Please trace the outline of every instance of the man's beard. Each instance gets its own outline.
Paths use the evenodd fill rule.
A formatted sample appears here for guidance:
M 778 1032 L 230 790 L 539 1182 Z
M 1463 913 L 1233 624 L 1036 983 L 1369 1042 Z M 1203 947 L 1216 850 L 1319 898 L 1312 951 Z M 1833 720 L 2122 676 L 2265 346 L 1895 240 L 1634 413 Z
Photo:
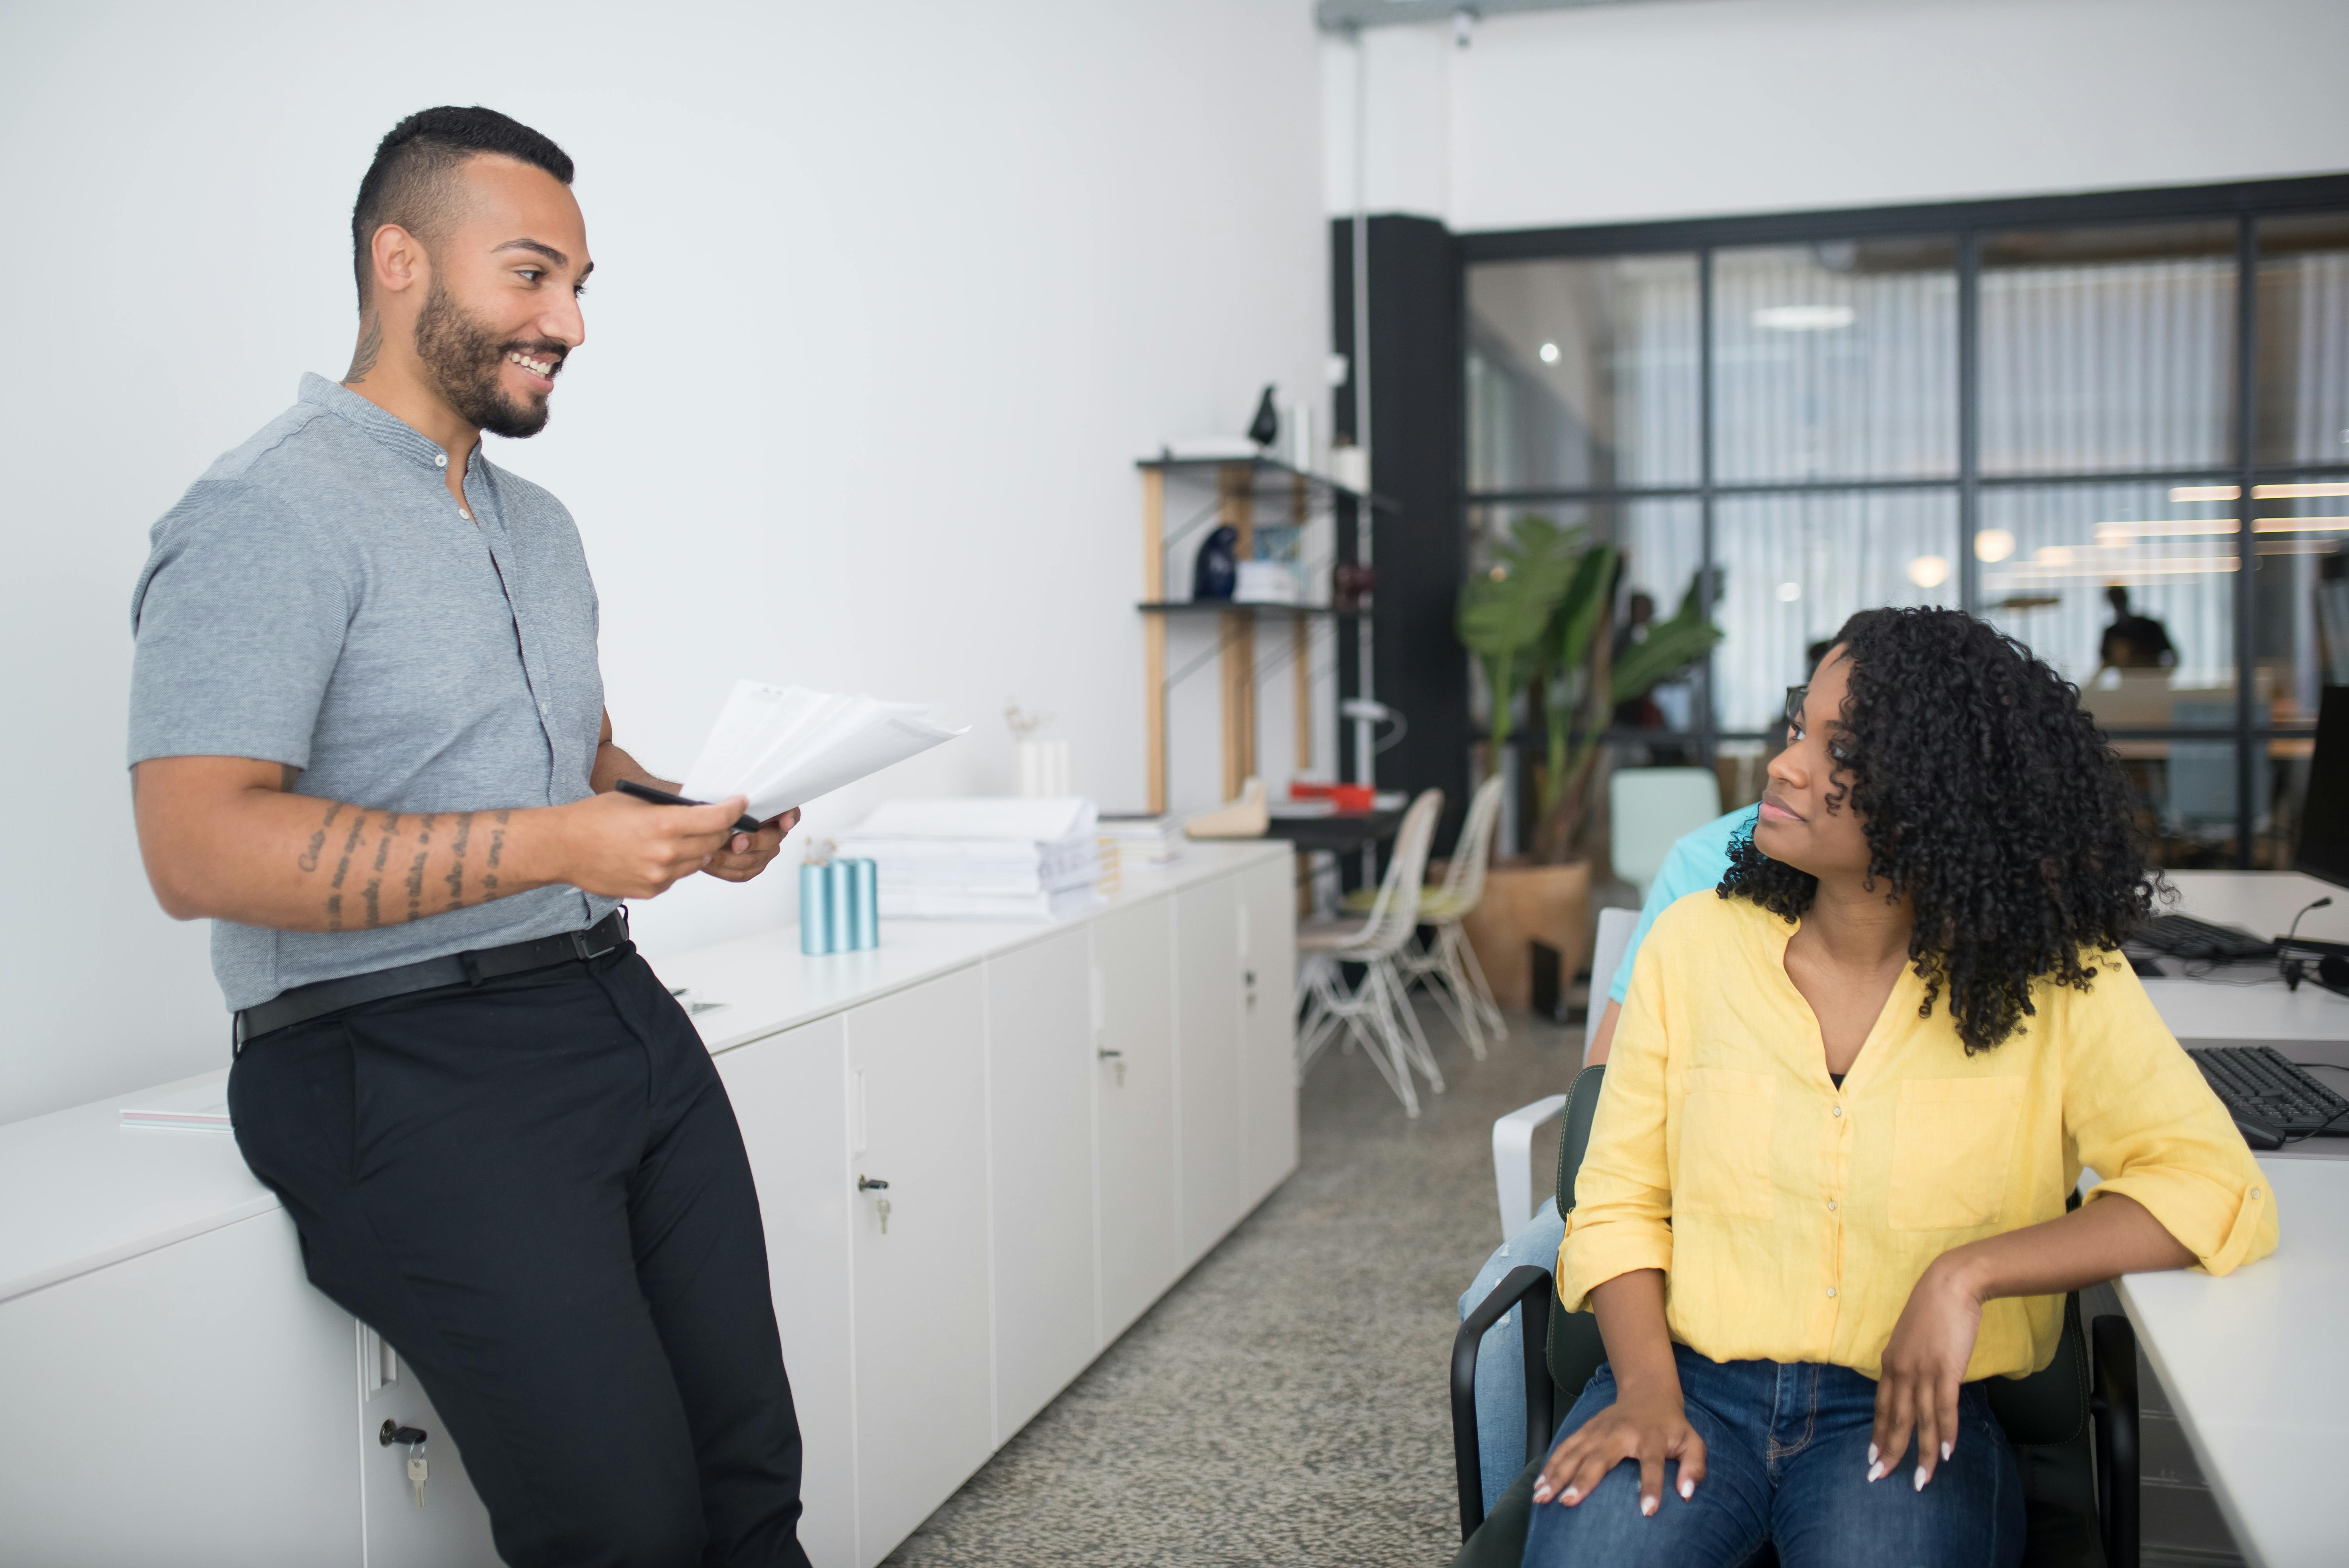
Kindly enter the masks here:
M 503 392 L 499 381 L 507 352 L 515 351 L 560 366 L 566 351 L 563 345 L 545 340 L 502 341 L 465 313 L 435 275 L 415 326 L 415 350 L 450 407 L 472 426 L 509 438 L 529 438 L 543 428 L 549 418 L 548 399 L 543 397 L 518 403 Z

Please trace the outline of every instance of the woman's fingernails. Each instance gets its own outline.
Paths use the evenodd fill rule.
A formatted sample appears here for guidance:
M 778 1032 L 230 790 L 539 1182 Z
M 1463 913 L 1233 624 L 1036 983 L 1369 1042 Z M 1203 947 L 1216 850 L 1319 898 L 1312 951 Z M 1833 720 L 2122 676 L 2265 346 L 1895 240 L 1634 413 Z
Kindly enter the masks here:
M 1872 1462 L 1867 1475 L 1867 1481 L 1873 1482 L 1880 1479 L 1886 1472 L 1885 1467 L 1880 1460 Z
M 1876 1443 L 1872 1442 L 1868 1445 L 1868 1460 L 1874 1465 L 1879 1459 L 1879 1449 Z
M 1692 1479 L 1682 1477 L 1679 1483 L 1679 1493 L 1684 1501 L 1692 1499 L 1695 1484 Z
M 1930 1478 L 1930 1473 L 1926 1467 L 1920 1465 L 1915 1470 L 1914 1485 L 1916 1491 L 1921 1491 Z
M 1552 1494 L 1547 1484 L 1538 1484 L 1533 1493 L 1533 1501 L 1537 1504 L 1547 1503 Z
M 1643 1516 L 1651 1516 L 1657 1511 L 1658 1501 L 1654 1496 L 1643 1496 L 1641 1500 L 1640 1510 Z
M 1940 1449 L 1942 1460 L 1946 1461 L 1951 1459 L 1953 1449 L 1953 1443 L 1950 1441 L 1945 1441 L 1940 1444 Z
M 1580 1495 L 1578 1489 L 1569 1486 L 1560 1496 L 1561 1501 L 1568 1504 L 1572 1504 L 1578 1501 Z

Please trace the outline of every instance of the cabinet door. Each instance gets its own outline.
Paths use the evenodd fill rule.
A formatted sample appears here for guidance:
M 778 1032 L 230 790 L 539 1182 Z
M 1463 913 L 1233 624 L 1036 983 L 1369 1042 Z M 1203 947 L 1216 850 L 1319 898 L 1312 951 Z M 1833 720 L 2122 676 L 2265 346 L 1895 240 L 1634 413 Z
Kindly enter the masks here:
M 852 1217 L 845 1026 L 836 1016 L 756 1041 L 713 1058 L 732 1104 L 759 1193 L 777 1322 L 802 1439 L 802 1515 L 799 1538 L 815 1568 L 848 1568 L 857 1561 L 850 1236 Z
M 1245 1207 L 1253 1207 L 1285 1179 L 1298 1165 L 1297 1083 L 1294 1062 L 1295 907 L 1293 857 L 1285 857 L 1245 869 L 1239 875 L 1244 954 L 1241 1082 Z
M 357 1440 L 364 1500 L 366 1568 L 497 1568 L 502 1561 L 494 1548 L 487 1510 L 471 1487 L 458 1449 L 414 1373 L 372 1329 L 354 1324 L 361 1394 Z M 379 1437 L 386 1421 L 426 1431 L 427 1483 L 420 1508 L 407 1475 L 408 1448 L 384 1445 Z
M 305 1283 L 291 1217 L 276 1209 L 0 1303 L 0 1562 L 11 1564 L 171 1564 L 191 1568 L 360 1564 L 362 1554 L 353 1319 Z M 129 1137 L 212 1138 L 212 1132 L 129 1132 Z
M 1102 1340 L 1112 1341 L 1174 1283 L 1185 1266 L 1178 1178 L 1174 1008 L 1174 900 L 1162 898 L 1104 913 L 1092 923 L 1097 1007 L 1097 1050 L 1120 1053 L 1096 1058 L 1092 1087 L 1097 1107 Z
M 990 1450 L 990 1357 L 982 975 L 975 965 L 855 1008 L 846 1015 L 851 1108 L 851 1159 L 845 1186 L 851 1200 L 861 1564 L 877 1563 L 984 1461 Z M 889 1182 L 885 1190 L 855 1191 L 859 1177 Z M 890 1204 L 885 1233 L 879 1208 Z
M 1184 1257 L 1186 1264 L 1203 1255 L 1229 1230 L 1244 1211 L 1241 1171 L 1240 1059 L 1241 972 L 1237 878 L 1227 875 L 1182 890 L 1175 894 L 1177 995 L 1175 1000 Z
M 988 1185 L 991 1221 L 996 1445 L 1007 1440 L 1081 1371 L 1099 1347 L 1093 1171 L 1093 1053 L 1089 934 L 1080 927 L 988 961 L 985 966 L 988 1028 Z

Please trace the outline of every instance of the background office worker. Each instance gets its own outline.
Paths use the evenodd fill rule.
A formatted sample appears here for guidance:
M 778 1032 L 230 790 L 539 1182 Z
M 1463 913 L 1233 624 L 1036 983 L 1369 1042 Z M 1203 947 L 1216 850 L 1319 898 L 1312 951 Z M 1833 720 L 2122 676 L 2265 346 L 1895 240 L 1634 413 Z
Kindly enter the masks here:
M 440 108 L 409 117 L 385 137 L 360 186 L 353 220 L 360 335 L 343 384 L 305 376 L 296 405 L 216 463 L 160 522 L 136 593 L 129 751 L 140 841 L 152 886 L 170 914 L 213 919 L 213 966 L 238 1024 L 230 1099 L 240 1150 L 295 1216 L 311 1282 L 387 1337 L 420 1379 L 459 1446 L 510 1564 L 805 1563 L 797 1538 L 801 1443 L 774 1321 L 758 1203 L 730 1106 L 695 1030 L 627 941 L 616 901 L 653 896 L 696 872 L 745 882 L 771 861 L 796 812 L 738 834 L 739 799 L 702 808 L 657 808 L 609 791 L 622 777 L 651 778 L 613 742 L 596 657 L 597 604 L 574 524 L 554 498 L 481 457 L 480 430 L 526 438 L 544 426 L 554 379 L 585 335 L 578 296 L 591 266 L 569 159 L 547 138 L 489 109 Z

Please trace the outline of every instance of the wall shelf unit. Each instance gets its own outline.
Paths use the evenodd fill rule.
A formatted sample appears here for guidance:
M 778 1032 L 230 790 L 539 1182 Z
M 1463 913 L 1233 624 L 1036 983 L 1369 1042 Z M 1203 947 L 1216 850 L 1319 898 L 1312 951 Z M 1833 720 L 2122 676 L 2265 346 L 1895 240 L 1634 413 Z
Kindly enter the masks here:
M 1361 660 L 1368 656 L 1368 611 L 1340 610 L 1330 604 L 1170 599 L 1170 559 L 1187 566 L 1202 530 L 1228 525 L 1237 531 L 1238 558 L 1253 559 L 1261 503 L 1266 525 L 1295 528 L 1301 545 L 1317 521 L 1331 520 L 1329 547 L 1319 554 L 1302 554 L 1298 564 L 1309 591 L 1327 592 L 1332 570 L 1347 557 L 1342 543 L 1366 510 L 1395 513 L 1396 503 L 1268 457 L 1186 459 L 1167 455 L 1137 461 L 1143 479 L 1143 589 L 1146 769 L 1150 811 L 1169 810 L 1168 698 L 1173 687 L 1212 661 L 1219 667 L 1222 799 L 1235 798 L 1257 767 L 1257 622 L 1268 615 L 1290 622 L 1289 647 L 1282 659 L 1293 671 L 1298 767 L 1301 771 L 1313 766 L 1310 644 L 1315 623 L 1352 621 L 1358 634 L 1340 641 L 1338 657 Z M 1169 674 L 1167 620 L 1210 614 L 1218 618 L 1216 645 Z M 1170 529 L 1166 511 L 1170 489 L 1204 497 Z

